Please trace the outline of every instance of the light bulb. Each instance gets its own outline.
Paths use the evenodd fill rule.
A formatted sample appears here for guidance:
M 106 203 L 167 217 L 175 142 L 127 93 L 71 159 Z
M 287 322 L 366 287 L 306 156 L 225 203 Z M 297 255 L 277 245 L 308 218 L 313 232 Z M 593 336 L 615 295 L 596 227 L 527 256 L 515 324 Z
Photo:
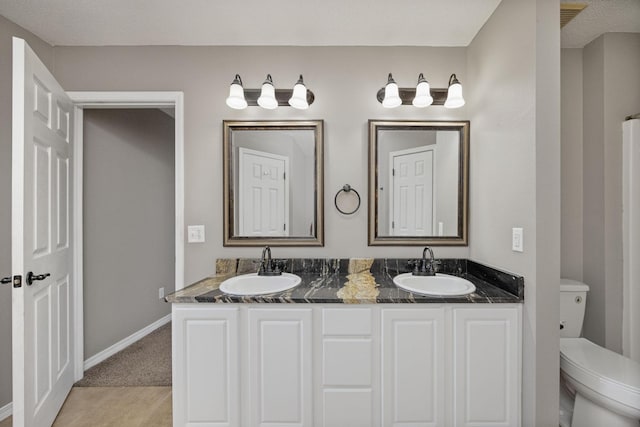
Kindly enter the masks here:
M 243 109 L 247 107 L 247 103 L 244 95 L 244 91 L 240 77 L 237 73 L 230 87 L 229 96 L 226 100 L 226 104 L 231 108 L 236 109 Z
M 307 101 L 307 89 L 303 81 L 303 77 L 301 74 L 299 78 L 293 89 L 292 97 L 289 100 L 289 105 L 297 109 L 308 109 L 309 105 Z
M 268 74 L 266 79 L 263 84 L 261 90 L 261 94 L 257 101 L 258 105 L 263 108 L 268 109 L 276 109 L 278 106 L 278 102 L 275 97 L 275 89 L 273 85 L 272 78 L 270 74 Z
M 433 99 L 430 93 L 430 86 L 428 82 L 424 77 L 422 73 L 420 73 L 417 86 L 416 87 L 416 94 L 412 102 L 415 107 L 422 108 L 429 106 L 433 103 Z
M 444 108 L 457 108 L 462 107 L 465 103 L 462 93 L 462 87 L 455 74 L 452 74 L 450 78 L 449 83 L 447 98 L 444 104 Z
M 399 96 L 399 90 L 397 85 L 393 79 L 391 74 L 389 72 L 387 86 L 386 84 L 384 98 L 382 102 L 383 107 L 388 108 L 394 108 L 402 104 L 402 101 Z

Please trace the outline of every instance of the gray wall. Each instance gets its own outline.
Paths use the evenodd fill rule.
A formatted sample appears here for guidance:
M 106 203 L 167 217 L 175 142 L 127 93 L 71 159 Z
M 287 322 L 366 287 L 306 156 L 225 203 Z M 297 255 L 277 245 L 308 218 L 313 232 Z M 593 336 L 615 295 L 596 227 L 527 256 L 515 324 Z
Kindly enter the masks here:
M 558 4 L 552 1 L 503 0 L 468 48 L 468 62 L 469 88 L 467 97 L 471 120 L 470 255 L 475 260 L 507 269 L 525 276 L 525 300 L 523 316 L 523 426 L 550 426 L 558 424 L 558 346 L 558 301 L 560 241 L 560 129 L 559 90 L 560 81 Z M 511 251 L 511 227 L 524 227 L 524 254 Z
M 130 109 L 94 110 L 86 109 L 84 115 L 84 234 L 84 350 L 86 359 L 170 313 L 170 306 L 158 298 L 158 288 L 163 287 L 167 293 L 174 291 L 175 226 L 174 179 L 174 119 L 157 109 Z
M 443 222 L 443 236 L 454 235 L 457 233 L 458 205 L 458 198 L 447 196 L 458 194 L 459 190 L 458 186 L 459 182 L 458 169 L 459 171 L 459 141 L 460 137 L 458 133 L 452 132 L 440 131 L 437 135 L 437 158 L 436 172 L 437 190 L 436 223 L 434 234 L 438 235 L 439 222 Z
M 561 156 L 562 168 L 561 229 L 561 276 L 577 280 L 583 280 L 583 150 L 583 49 L 562 49 L 561 56 Z
M 583 279 L 590 287 L 587 303 L 583 333 L 587 338 L 600 345 L 605 345 L 604 311 L 605 303 L 605 282 L 604 243 L 605 238 L 604 221 L 604 154 L 604 38 L 600 37 L 585 47 L 583 51 L 583 124 L 583 185 L 585 190 L 583 196 Z
M 53 65 L 53 49 L 36 36 L 0 16 L 0 201 L 0 266 L 0 277 L 10 276 L 11 272 L 11 165 L 12 124 L 12 37 L 16 36 L 25 39 L 40 58 L 50 69 Z M 12 385 L 11 374 L 11 285 L 0 285 L 0 344 L 0 399 L 0 409 L 12 401 L 11 394 Z
M 619 353 L 622 349 L 622 301 L 623 295 L 622 272 L 622 122 L 626 116 L 640 112 L 640 82 L 636 77 L 640 68 L 640 34 L 608 33 L 598 38 L 585 47 L 583 55 L 584 139 L 583 157 L 584 197 L 584 225 L 583 229 L 584 249 L 583 279 L 591 287 L 587 301 L 584 336 Z
M 191 283 L 214 272 L 214 259 L 220 257 L 252 257 L 260 255 L 260 248 L 224 248 L 222 244 L 222 120 L 325 119 L 325 248 L 274 248 L 274 257 L 331 257 L 368 256 L 416 257 L 420 249 L 416 247 L 367 247 L 367 119 L 428 119 L 462 120 L 468 117 L 465 109 L 447 110 L 440 106 L 424 109 L 405 107 L 389 110 L 376 101 L 376 93 L 385 84 L 387 73 L 391 71 L 400 86 L 413 86 L 422 71 L 434 87 L 446 87 L 450 74 L 456 72 L 464 86 L 466 75 L 466 48 L 374 47 L 56 47 L 56 76 L 67 90 L 182 90 L 185 96 L 185 223 L 205 225 L 207 242 L 185 246 L 185 283 Z M 292 87 L 301 72 L 308 87 L 315 93 L 315 103 L 306 111 L 285 108 L 269 111 L 253 106 L 241 111 L 229 109 L 225 103 L 231 81 L 236 73 L 240 73 L 247 88 L 258 88 L 267 73 L 271 73 L 277 88 Z M 347 182 L 365 198 L 358 213 L 348 216 L 339 214 L 333 206 L 333 196 Z M 437 257 L 468 257 L 469 248 L 436 248 Z

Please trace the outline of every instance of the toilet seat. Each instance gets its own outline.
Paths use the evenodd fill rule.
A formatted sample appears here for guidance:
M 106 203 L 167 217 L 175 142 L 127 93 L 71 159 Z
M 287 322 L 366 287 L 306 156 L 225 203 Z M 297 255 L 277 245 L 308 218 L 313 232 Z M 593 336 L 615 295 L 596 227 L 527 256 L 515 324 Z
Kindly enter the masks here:
M 599 395 L 603 397 L 605 402 L 615 410 L 624 412 L 629 416 L 640 417 L 640 364 L 619 354 L 599 346 L 583 338 L 560 338 L 560 345 L 561 358 L 560 363 L 562 372 L 566 375 L 591 391 L 591 399 Z

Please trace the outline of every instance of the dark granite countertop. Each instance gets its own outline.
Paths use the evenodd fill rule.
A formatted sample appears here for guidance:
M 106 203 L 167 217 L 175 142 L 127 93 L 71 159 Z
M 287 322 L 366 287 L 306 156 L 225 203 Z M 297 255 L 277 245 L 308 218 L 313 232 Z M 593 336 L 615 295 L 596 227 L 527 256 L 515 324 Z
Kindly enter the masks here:
M 220 283 L 230 277 L 257 271 L 260 260 L 250 259 L 221 259 L 216 262 L 217 275 L 199 281 L 188 287 L 167 296 L 166 301 L 172 303 L 337 303 L 358 304 L 403 303 L 522 303 L 524 299 L 524 278 L 519 276 L 464 259 L 441 259 L 440 272 L 465 278 L 476 286 L 476 292 L 462 296 L 425 296 L 406 291 L 395 286 L 392 279 L 397 274 L 408 272 L 407 259 L 353 259 L 285 259 L 285 271 L 296 273 L 303 281 L 295 288 L 276 294 L 256 296 L 235 296 L 226 294 L 218 289 Z

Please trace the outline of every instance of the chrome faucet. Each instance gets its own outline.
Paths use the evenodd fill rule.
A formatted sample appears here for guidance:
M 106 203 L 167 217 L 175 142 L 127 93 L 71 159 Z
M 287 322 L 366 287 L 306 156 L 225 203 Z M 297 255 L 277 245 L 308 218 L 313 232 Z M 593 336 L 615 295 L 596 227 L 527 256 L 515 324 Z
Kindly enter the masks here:
M 283 266 L 281 262 L 275 262 L 275 260 L 272 260 L 271 252 L 271 248 L 266 245 L 262 252 L 261 261 L 259 270 L 257 274 L 261 276 L 274 276 L 281 275 Z
M 409 264 L 413 269 L 412 274 L 418 276 L 436 276 L 436 264 L 439 264 L 435 260 L 433 252 L 430 247 L 425 247 L 423 251 L 422 259 L 416 260 Z M 429 259 L 427 259 L 427 251 L 429 254 Z

